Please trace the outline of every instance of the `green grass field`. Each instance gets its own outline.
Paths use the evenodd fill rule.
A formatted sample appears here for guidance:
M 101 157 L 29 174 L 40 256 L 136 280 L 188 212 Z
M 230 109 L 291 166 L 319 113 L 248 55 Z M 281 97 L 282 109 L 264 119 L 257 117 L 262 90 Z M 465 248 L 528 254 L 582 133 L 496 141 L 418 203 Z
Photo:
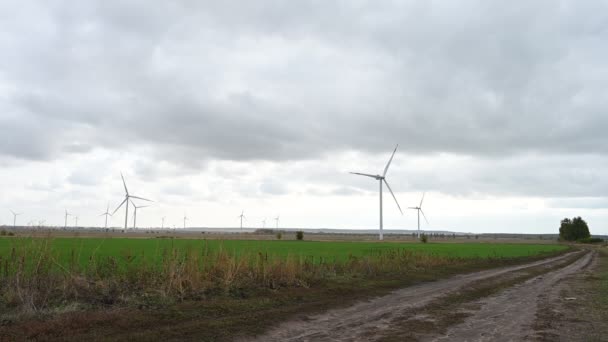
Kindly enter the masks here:
M 133 257 L 137 260 L 145 259 L 151 261 L 158 259 L 168 250 L 197 251 L 213 253 L 221 249 L 231 255 L 241 255 L 264 254 L 271 258 L 299 257 L 304 258 L 312 258 L 314 262 L 323 260 L 329 262 L 346 260 L 350 257 L 372 256 L 390 250 L 402 249 L 441 256 L 468 258 L 485 258 L 489 257 L 502 258 L 524 257 L 563 250 L 567 246 L 542 244 L 455 243 L 433 243 L 423 244 L 419 243 L 337 242 L 297 241 L 224 240 L 139 239 L 115 238 L 106 239 L 90 238 L 61 238 L 49 239 L 15 238 L 0 238 L 0 256 L 8 256 L 14 248 L 19 250 L 40 248 L 41 244 L 49 244 L 53 254 L 60 260 L 74 259 L 85 262 L 91 258 L 116 257 Z

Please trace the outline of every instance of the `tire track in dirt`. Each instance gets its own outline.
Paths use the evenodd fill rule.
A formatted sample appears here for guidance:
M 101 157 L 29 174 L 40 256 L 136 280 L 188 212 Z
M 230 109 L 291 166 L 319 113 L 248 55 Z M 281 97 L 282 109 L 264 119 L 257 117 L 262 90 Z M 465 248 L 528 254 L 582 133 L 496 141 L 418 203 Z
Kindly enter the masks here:
M 437 338 L 431 338 L 427 340 L 440 342 L 449 341 L 517 341 L 536 340 L 534 325 L 539 302 L 543 295 L 561 280 L 583 269 L 593 261 L 594 253 L 588 252 L 574 262 L 562 268 L 533 278 L 499 293 L 476 302 L 481 308 L 472 315 L 465 319 L 464 323 L 450 327 L 445 335 Z
M 421 308 L 439 298 L 455 292 L 466 286 L 482 280 L 500 276 L 533 267 L 546 266 L 563 262 L 578 252 L 572 252 L 562 255 L 526 264 L 460 275 L 443 280 L 413 286 L 395 291 L 388 295 L 364 302 L 359 303 L 347 308 L 332 310 L 322 314 L 283 323 L 263 336 L 247 340 L 258 341 L 337 341 L 374 340 L 387 337 L 383 333 L 390 331 L 392 325 L 405 315 L 409 315 L 415 308 Z

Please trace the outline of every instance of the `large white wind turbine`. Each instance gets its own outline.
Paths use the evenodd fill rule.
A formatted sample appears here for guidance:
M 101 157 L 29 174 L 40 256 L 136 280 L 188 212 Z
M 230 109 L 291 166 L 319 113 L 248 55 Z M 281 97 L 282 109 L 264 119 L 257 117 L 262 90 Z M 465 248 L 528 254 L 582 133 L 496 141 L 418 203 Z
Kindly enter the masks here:
M 409 209 L 417 210 L 418 215 L 417 219 L 418 233 L 418 238 L 420 238 L 420 214 L 421 212 L 423 216 L 428 225 L 429 223 L 423 211 L 422 210 L 422 206 L 425 195 L 425 193 L 424 192 L 421 200 L 419 206 L 415 207 L 409 207 Z
M 403 213 L 397 200 L 390 186 L 386 180 L 386 175 L 390 165 L 392 161 L 398 146 L 397 144 L 386 166 L 382 175 L 375 175 L 353 172 L 349 172 L 352 174 L 364 176 L 373 178 L 379 181 L 379 202 L 380 212 L 379 219 L 380 217 L 379 226 L 379 240 L 383 240 L 383 195 L 382 197 L 383 182 L 385 183 L 396 203 L 402 215 Z
M 138 209 L 148 207 L 150 206 L 137 206 L 132 200 L 130 201 L 134 208 L 134 218 L 133 229 L 136 229 L 137 210 Z
M 14 217 L 14 221 L 13 225 L 14 229 L 16 226 L 16 222 L 17 216 L 21 215 L 23 213 L 17 213 L 11 210 L 10 210 Z
M 241 214 L 242 215 L 236 216 L 240 218 L 240 228 L 242 231 L 243 227 L 243 219 L 245 218 L 244 211 L 243 209 Z
M 125 198 L 122 203 L 118 206 L 112 214 L 112 215 L 122 207 L 122 205 L 126 204 L 125 208 L 125 231 L 128 227 L 128 214 L 129 202 L 132 198 L 146 201 L 153 202 L 152 200 L 147 199 L 140 197 L 132 195 L 130 195 L 123 176 L 121 172 L 121 176 L 123 184 L 125 191 Z
M 108 203 L 106 211 L 100 215 L 98 216 L 105 216 L 105 224 L 104 228 L 107 228 L 108 218 L 108 216 L 112 216 L 111 212 L 110 214 L 109 211 L 109 203 Z M 67 210 L 66 213 L 67 215 Z

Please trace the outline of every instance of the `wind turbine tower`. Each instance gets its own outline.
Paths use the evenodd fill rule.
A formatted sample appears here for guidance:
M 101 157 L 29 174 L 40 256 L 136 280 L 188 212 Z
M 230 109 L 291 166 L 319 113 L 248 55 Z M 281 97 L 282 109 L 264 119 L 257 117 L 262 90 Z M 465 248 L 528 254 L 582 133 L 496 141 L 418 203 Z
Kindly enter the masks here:
M 128 227 L 128 215 L 129 201 L 131 201 L 131 199 L 137 199 L 152 202 L 154 201 L 147 199 L 129 194 L 129 192 L 125 182 L 124 177 L 121 172 L 121 176 L 123 184 L 125 191 L 125 198 L 122 203 L 118 206 L 112 214 L 113 215 L 117 211 L 125 204 L 126 204 L 125 209 L 125 226 L 124 224 L 125 231 Z
M 134 229 L 138 228 L 136 226 L 137 213 L 137 209 L 148 207 L 149 206 L 137 206 L 132 200 L 131 202 L 134 208 L 134 218 L 133 229 Z
M 420 238 L 420 215 L 422 212 L 423 217 L 427 223 L 428 225 L 429 223 L 423 211 L 422 210 L 422 206 L 425 195 L 425 193 L 424 192 L 421 200 L 419 206 L 415 207 L 409 207 L 409 209 L 417 210 L 417 220 L 418 234 L 418 238 Z
M 186 227 L 186 222 L 188 219 L 187 215 L 185 214 L 184 213 L 183 222 L 183 226 L 185 230 Z
M 383 240 L 383 197 L 382 193 L 383 187 L 383 182 L 387 187 L 395 201 L 402 215 L 403 213 L 399 204 L 389 184 L 386 179 L 386 175 L 390 165 L 392 161 L 398 146 L 397 144 L 386 166 L 382 175 L 376 175 L 361 173 L 353 172 L 349 172 L 352 174 L 364 176 L 373 178 L 379 181 L 379 234 L 379 240 Z
M 23 213 L 17 213 L 11 210 L 10 210 L 14 217 L 13 227 L 15 228 L 16 226 L 16 222 L 17 216 L 21 215 Z
M 278 229 L 279 223 L 280 215 L 279 215 L 275 218 L 274 219 L 276 222 L 276 229 Z
M 242 215 L 236 216 L 240 218 L 240 228 L 242 231 L 243 227 L 243 219 L 245 218 L 244 213 L 244 209 L 241 214 Z
M 70 216 L 70 215 L 67 210 L 66 208 L 65 210 L 65 214 L 64 225 L 64 229 L 67 229 L 67 224 L 68 216 Z
M 108 216 L 113 216 L 111 215 L 113 214 L 109 213 L 109 203 L 108 203 L 106 211 L 99 216 L 105 216 L 105 223 L 104 228 L 107 228 L 108 218 Z

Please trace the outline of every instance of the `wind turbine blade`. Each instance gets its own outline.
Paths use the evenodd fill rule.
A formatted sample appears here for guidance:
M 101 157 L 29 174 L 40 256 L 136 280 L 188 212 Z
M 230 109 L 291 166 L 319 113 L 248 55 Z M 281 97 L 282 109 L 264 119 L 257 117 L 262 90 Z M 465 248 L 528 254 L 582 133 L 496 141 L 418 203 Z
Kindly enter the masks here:
M 366 174 L 364 173 L 350 172 L 352 174 L 365 176 L 373 178 L 377 178 L 377 176 L 376 175 Z
M 121 176 L 124 187 L 125 190 L 127 195 L 129 194 L 126 184 L 124 177 L 121 171 Z
M 127 202 L 128 198 L 129 197 L 125 198 L 121 204 L 116 208 L 112 214 L 113 215 L 117 211 Z
M 419 209 L 428 225 L 430 225 L 430 224 L 425 215 L 423 211 L 421 210 L 423 209 Z
M 398 147 L 398 145 L 397 144 L 386 166 L 384 170 L 383 177 L 385 177 L 387 173 L 387 172 L 395 154 Z
M 403 215 L 403 212 L 393 192 L 390 186 L 386 180 L 387 179 L 383 179 L 384 181 L 384 182 L 389 190 L 389 191 L 394 199 L 402 215 Z
M 422 206 L 423 201 L 425 196 L 425 192 L 424 192 L 420 203 L 419 208 L 423 207 Z
M 9 209 L 9 210 L 13 215 L 17 215 L 15 212 Z
M 128 197 L 133 198 L 146 201 L 153 202 L 154 202 L 154 201 L 140 197 L 136 196 L 130 196 Z
M 416 207 L 408 207 L 408 209 L 419 209 Z

